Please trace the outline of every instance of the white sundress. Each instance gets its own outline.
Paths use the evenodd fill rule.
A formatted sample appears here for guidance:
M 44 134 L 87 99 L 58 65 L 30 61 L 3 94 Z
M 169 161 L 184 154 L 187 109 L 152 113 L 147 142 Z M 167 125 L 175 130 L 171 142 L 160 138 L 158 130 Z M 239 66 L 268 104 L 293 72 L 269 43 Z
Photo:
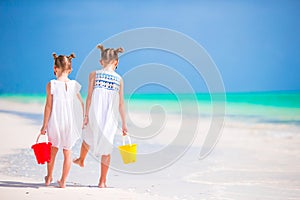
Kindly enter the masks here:
M 85 129 L 85 133 L 83 138 L 86 143 L 90 146 L 91 153 L 97 157 L 102 155 L 106 155 L 111 154 L 113 147 L 113 143 L 115 134 L 119 131 L 118 124 L 119 93 L 121 77 L 115 71 L 103 69 L 96 71 L 94 87 L 92 97 L 91 104 L 89 112 L 89 123 Z
M 83 114 L 82 108 L 79 100 L 77 96 L 82 86 L 75 80 L 70 80 L 66 82 L 55 80 L 50 80 L 51 88 L 51 93 L 53 96 L 52 109 L 48 125 L 47 131 L 49 142 L 51 142 L 53 146 L 62 149 L 70 150 L 74 145 L 81 135 L 82 126 Z

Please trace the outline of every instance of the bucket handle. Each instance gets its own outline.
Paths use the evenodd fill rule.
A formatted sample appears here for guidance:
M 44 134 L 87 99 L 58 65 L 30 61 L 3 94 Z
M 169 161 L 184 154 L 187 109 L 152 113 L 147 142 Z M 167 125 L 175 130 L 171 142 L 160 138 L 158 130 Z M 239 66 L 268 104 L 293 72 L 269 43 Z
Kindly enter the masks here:
M 129 138 L 128 139 L 129 145 L 131 146 L 132 145 L 131 140 L 128 134 L 124 136 L 122 136 L 123 146 L 125 145 L 125 137 Z
M 37 138 L 36 141 L 36 145 L 38 143 L 40 136 L 45 135 L 46 136 L 46 134 L 42 134 L 40 133 Z M 48 137 L 45 138 L 47 138 L 47 143 L 48 141 Z

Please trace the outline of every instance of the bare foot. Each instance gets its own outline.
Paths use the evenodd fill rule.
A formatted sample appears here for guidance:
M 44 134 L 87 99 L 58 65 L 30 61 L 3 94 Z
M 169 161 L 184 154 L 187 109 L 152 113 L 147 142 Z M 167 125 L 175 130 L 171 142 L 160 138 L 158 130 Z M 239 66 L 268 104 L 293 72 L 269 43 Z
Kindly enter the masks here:
M 57 182 L 60 188 L 65 188 L 66 186 L 65 182 L 63 182 L 60 180 L 57 181 Z
M 107 186 L 105 182 L 103 183 L 99 183 L 98 186 L 100 188 L 107 188 Z
M 45 176 L 44 178 L 45 182 L 45 185 L 48 186 L 50 185 L 52 181 L 52 177 Z
M 84 162 L 79 158 L 76 159 L 75 160 L 74 158 L 73 163 L 79 165 L 80 167 L 84 167 Z

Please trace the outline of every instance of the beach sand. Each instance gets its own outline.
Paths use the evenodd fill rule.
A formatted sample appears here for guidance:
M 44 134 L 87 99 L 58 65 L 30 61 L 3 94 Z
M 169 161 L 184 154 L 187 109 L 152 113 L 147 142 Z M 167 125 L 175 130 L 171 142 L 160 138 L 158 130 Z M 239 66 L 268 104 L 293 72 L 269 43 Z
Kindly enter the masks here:
M 48 187 L 43 186 L 43 178 L 46 173 L 46 165 L 37 165 L 33 152 L 30 148 L 35 142 L 42 122 L 43 112 L 43 105 L 39 103 L 24 103 L 7 99 L 0 99 L 1 142 L 0 149 L 0 193 L 1 199 L 30 199 L 34 200 L 61 199 L 69 198 L 73 200 L 78 199 L 265 199 L 300 199 L 300 130 L 299 126 L 291 125 L 265 123 L 248 123 L 230 119 L 226 119 L 221 137 L 212 153 L 204 159 L 199 160 L 200 148 L 209 125 L 209 119 L 200 119 L 199 133 L 193 144 L 184 155 L 170 165 L 151 173 L 137 174 L 125 173 L 118 170 L 110 169 L 108 176 L 108 188 L 102 189 L 97 188 L 99 173 L 99 163 L 89 154 L 84 168 L 73 165 L 67 183 L 67 188 L 63 189 L 57 188 L 57 184 L 53 183 Z M 140 149 L 145 151 L 149 148 L 166 144 L 170 135 L 164 134 L 150 142 L 138 143 L 146 147 Z M 61 151 L 58 155 L 54 173 L 54 180 L 59 179 L 63 160 Z M 172 132 L 177 123 L 176 118 L 170 117 L 169 122 L 170 126 L 166 126 L 162 133 L 168 133 Z M 80 140 L 73 150 L 73 157 L 79 156 Z M 141 113 L 131 113 L 142 119 Z

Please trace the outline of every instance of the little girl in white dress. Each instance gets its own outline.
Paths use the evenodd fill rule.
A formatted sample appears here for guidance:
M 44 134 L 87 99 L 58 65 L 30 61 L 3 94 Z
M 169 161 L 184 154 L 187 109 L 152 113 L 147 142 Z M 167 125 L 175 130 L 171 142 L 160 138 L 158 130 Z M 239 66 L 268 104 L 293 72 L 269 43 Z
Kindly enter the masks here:
M 57 79 L 55 80 L 51 80 L 47 85 L 47 95 L 44 113 L 44 121 L 41 130 L 41 134 L 47 133 L 49 142 L 52 142 L 51 155 L 51 159 L 47 166 L 47 175 L 45 178 L 45 183 L 47 186 L 51 183 L 55 159 L 58 149 L 63 149 L 64 159 L 63 169 L 61 179 L 58 181 L 59 187 L 65 187 L 66 183 L 66 179 L 70 169 L 71 161 L 71 149 L 75 143 L 79 138 L 81 134 L 83 111 L 83 102 L 79 92 L 81 88 L 80 84 L 74 80 L 70 80 L 68 76 L 72 69 L 71 60 L 76 56 L 73 54 L 66 56 L 62 55 L 58 56 L 55 53 L 53 54 L 55 62 L 54 67 L 54 73 Z
M 100 62 L 103 67 L 103 69 L 92 72 L 89 77 L 89 83 L 88 94 L 86 102 L 86 110 L 84 122 L 86 126 L 80 153 L 80 157 L 72 161 L 82 167 L 84 166 L 84 161 L 89 149 L 96 156 L 101 156 L 101 175 L 98 187 L 106 187 L 106 178 L 110 162 L 110 157 L 113 147 L 114 136 L 119 131 L 118 124 L 118 113 L 120 113 L 122 124 L 122 129 L 123 135 L 126 135 L 127 129 L 125 117 L 125 110 L 123 92 L 123 81 L 120 75 L 115 72 L 118 64 L 118 53 L 124 52 L 122 48 L 115 49 L 109 48 L 105 48 L 101 45 L 96 46 L 101 50 L 101 58 Z
M 103 155 L 107 155 L 111 154 L 113 146 L 114 137 L 118 130 L 118 118 L 119 98 L 120 84 L 121 78 L 115 71 L 108 69 L 104 68 L 95 72 L 95 79 L 93 93 L 89 113 L 89 114 L 85 117 L 89 119 L 89 123 L 87 123 L 86 131 L 83 138 L 86 143 L 90 145 L 90 150 L 94 155 L 98 157 Z

